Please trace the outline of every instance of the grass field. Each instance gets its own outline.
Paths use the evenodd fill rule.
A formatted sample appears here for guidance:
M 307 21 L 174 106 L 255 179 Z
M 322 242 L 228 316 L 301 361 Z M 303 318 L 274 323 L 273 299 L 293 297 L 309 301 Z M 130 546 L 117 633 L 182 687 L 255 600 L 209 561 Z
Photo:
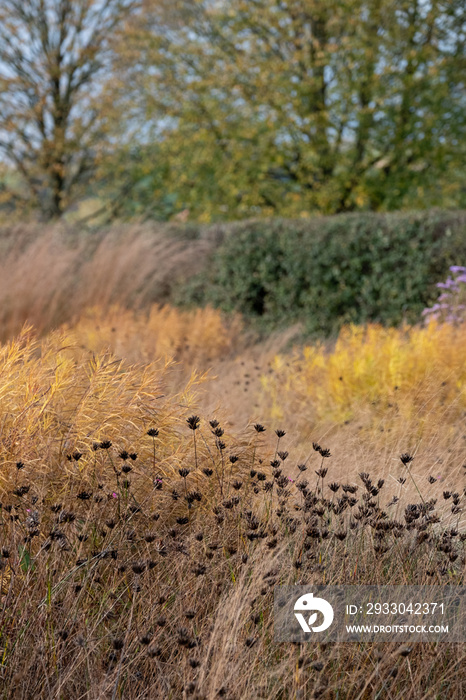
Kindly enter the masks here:
M 182 311 L 166 306 L 127 302 L 147 292 L 131 266 L 149 255 L 136 234 L 125 264 L 99 245 L 86 260 L 78 244 L 66 257 L 52 233 L 48 243 L 63 263 L 49 272 L 58 280 L 54 288 L 40 263 L 40 250 L 10 246 L 19 267 L 3 264 L 3 343 L 0 349 L 0 579 L 0 698 L 127 698 L 334 699 L 460 699 L 466 695 L 465 650 L 461 644 L 276 644 L 273 638 L 273 587 L 279 584 L 465 584 L 466 402 L 465 327 L 443 325 L 394 329 L 345 327 L 336 341 L 302 345 L 299 326 L 260 340 L 244 328 L 239 317 L 225 317 L 213 309 Z

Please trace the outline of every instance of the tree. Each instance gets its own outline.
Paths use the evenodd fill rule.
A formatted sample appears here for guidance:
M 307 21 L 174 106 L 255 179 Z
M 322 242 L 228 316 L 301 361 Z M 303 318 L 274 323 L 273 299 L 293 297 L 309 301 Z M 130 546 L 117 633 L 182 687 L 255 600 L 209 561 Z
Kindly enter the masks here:
M 199 0 L 174 1 L 168 22 L 166 7 L 156 0 L 133 31 L 133 49 L 139 57 L 128 65 L 131 104 L 143 105 L 145 135 L 152 123 L 160 155 L 171 167 L 164 186 L 177 189 L 181 208 L 189 208 L 197 218 L 228 218 L 275 213 L 294 215 L 315 210 L 328 213 L 364 208 L 374 209 L 442 203 L 447 188 L 464 175 L 464 136 L 466 99 L 464 89 L 466 10 L 462 0 Z
M 105 139 L 108 117 L 99 98 L 102 79 L 111 73 L 114 53 L 111 39 L 129 15 L 141 5 L 137 0 L 0 0 L 0 148 L 8 164 L 13 164 L 22 177 L 28 191 L 44 216 L 50 218 L 61 215 L 78 187 L 88 176 L 93 167 L 96 151 Z

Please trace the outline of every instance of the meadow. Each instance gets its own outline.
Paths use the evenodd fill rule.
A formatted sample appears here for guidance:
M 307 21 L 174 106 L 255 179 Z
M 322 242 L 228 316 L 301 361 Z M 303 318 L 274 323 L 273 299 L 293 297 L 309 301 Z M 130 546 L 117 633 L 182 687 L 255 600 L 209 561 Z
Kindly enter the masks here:
M 2 238 L 2 344 L 0 348 L 0 523 L 1 527 L 0 692 L 2 698 L 170 698 L 293 699 L 316 698 L 348 700 L 408 698 L 460 700 L 466 693 L 464 644 L 275 644 L 273 637 L 273 586 L 280 584 L 465 584 L 466 422 L 465 324 L 433 322 L 386 328 L 378 324 L 344 325 L 336 338 L 302 342 L 300 325 L 260 337 L 239 317 L 212 308 L 180 309 L 167 303 L 172 279 L 185 275 L 195 251 L 208 255 L 206 239 L 158 240 L 136 227 L 130 234 L 126 255 L 106 237 L 68 242 L 54 230 L 36 240 L 33 233 Z

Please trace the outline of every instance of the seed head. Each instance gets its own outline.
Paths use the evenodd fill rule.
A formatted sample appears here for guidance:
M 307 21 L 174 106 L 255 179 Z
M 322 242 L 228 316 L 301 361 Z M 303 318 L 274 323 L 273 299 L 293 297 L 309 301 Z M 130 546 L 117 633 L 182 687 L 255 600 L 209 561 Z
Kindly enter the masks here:
M 135 574 L 138 575 L 142 574 L 145 571 L 146 567 L 146 563 L 142 561 L 138 562 L 136 562 L 132 565 L 132 569 Z
M 156 428 L 151 428 L 147 431 L 147 435 L 151 437 L 157 437 L 159 434 L 159 430 Z
M 200 422 L 200 417 L 196 415 L 191 415 L 186 421 L 188 425 L 189 428 L 194 431 L 199 428 Z

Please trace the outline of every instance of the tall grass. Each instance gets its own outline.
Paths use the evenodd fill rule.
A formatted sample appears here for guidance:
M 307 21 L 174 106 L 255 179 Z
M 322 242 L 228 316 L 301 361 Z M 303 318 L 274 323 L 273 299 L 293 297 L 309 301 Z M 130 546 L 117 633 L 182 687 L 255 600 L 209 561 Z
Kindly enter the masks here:
M 8 340 L 20 332 L 24 322 L 30 322 L 41 334 L 77 319 L 89 307 L 99 304 L 101 308 L 107 309 L 116 304 L 129 309 L 148 309 L 153 303 L 165 303 L 170 297 L 172 286 L 179 280 L 188 278 L 200 269 L 212 245 L 207 237 L 194 241 L 183 236 L 183 231 L 148 225 L 121 225 L 95 232 L 82 232 L 59 225 L 45 229 L 37 226 L 23 224 L 1 229 L 0 239 L 0 340 Z
M 80 346 L 97 353 L 108 350 L 130 362 L 149 362 L 158 357 L 173 358 L 184 370 L 191 368 L 208 369 L 215 360 L 230 357 L 244 345 L 241 320 L 238 315 L 227 318 L 218 311 L 209 307 L 188 311 L 184 311 L 168 305 L 163 306 L 155 305 L 148 310 L 136 312 L 115 306 L 105 309 L 98 307 L 86 309 L 80 317 L 72 324 L 67 324 L 66 328 L 73 336 Z
M 375 456 L 372 475 L 363 472 L 356 459 L 348 465 L 343 480 L 334 477 L 332 452 L 338 449 L 338 441 L 311 445 L 307 459 L 298 464 L 288 452 L 288 434 L 269 425 L 250 424 L 235 437 L 215 416 L 198 416 L 193 402 L 196 376 L 178 396 L 166 391 L 166 363 L 130 365 L 110 354 L 83 350 L 70 335 L 55 331 L 40 342 L 27 328 L 19 338 L 0 349 L 1 561 L 0 646 L 1 698 L 251 698 L 338 698 L 344 700 L 368 698 L 463 698 L 466 689 L 465 652 L 461 646 L 426 644 L 381 647 L 376 644 L 312 645 L 275 644 L 273 640 L 273 587 L 278 584 L 383 584 L 464 584 L 465 536 L 459 527 L 465 496 L 463 488 L 427 479 L 416 485 L 414 500 L 403 491 L 413 467 L 405 455 L 393 464 L 391 478 L 380 479 Z

